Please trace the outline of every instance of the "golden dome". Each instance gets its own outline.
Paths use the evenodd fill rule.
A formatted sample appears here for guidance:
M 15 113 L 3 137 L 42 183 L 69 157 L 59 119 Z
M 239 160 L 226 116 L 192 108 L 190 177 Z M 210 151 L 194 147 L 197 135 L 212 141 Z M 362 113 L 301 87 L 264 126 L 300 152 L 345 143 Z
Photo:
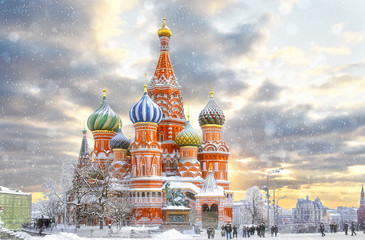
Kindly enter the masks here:
M 170 38 L 172 34 L 170 30 L 166 25 L 166 18 L 164 18 L 164 21 L 161 29 L 158 30 L 158 35 L 159 37 L 164 36 L 168 37 Z

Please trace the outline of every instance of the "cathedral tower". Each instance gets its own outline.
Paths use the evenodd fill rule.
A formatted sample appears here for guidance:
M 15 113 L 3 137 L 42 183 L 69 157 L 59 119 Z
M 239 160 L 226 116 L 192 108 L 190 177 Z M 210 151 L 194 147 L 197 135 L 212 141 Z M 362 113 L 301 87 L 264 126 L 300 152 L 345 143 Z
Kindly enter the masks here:
M 90 163 L 90 150 L 87 138 L 86 139 L 86 134 L 87 132 L 85 128 L 82 131 L 83 137 L 80 150 L 78 162 L 78 168 L 80 169 L 84 167 Z
M 117 134 L 110 140 L 110 145 L 113 150 L 114 154 L 114 160 L 112 164 L 113 177 L 115 178 L 122 179 L 127 175 L 129 174 L 130 163 L 129 162 L 130 158 L 127 155 L 127 151 L 130 145 L 130 141 L 129 140 L 122 132 L 121 122 L 120 121 Z
M 178 166 L 177 176 L 186 177 L 190 177 L 194 178 L 197 177 L 201 177 L 201 170 L 199 161 L 197 159 L 197 149 L 201 142 L 201 137 L 193 128 L 190 123 L 189 118 L 189 114 L 187 123 L 186 121 L 186 126 L 181 132 L 177 134 L 176 138 L 176 142 L 180 147 L 180 160 Z
M 106 97 L 106 91 L 107 90 L 103 89 L 103 97 L 101 102 L 99 106 L 95 112 L 90 115 L 87 121 L 88 128 L 89 128 L 93 135 L 94 141 L 94 147 L 91 156 L 94 160 L 96 165 L 100 166 L 103 168 L 106 163 L 111 163 L 113 159 L 112 149 L 110 148 L 109 141 L 113 138 L 116 133 L 114 132 L 118 129 L 118 125 L 121 120 L 117 114 L 111 109 L 107 102 Z
M 211 97 L 208 103 L 203 110 L 199 113 L 199 123 L 201 127 L 203 134 L 203 140 L 201 145 L 198 150 L 198 159 L 201 163 L 202 173 L 204 180 L 207 176 L 208 172 L 208 167 L 212 165 L 214 176 L 217 181 L 217 184 L 224 187 L 226 191 L 229 189 L 228 174 L 228 159 L 230 154 L 229 149 L 224 141 L 222 141 L 221 136 L 222 129 L 225 119 L 224 113 L 217 105 L 214 100 L 213 95 L 213 91 L 211 91 Z
M 169 54 L 169 41 L 172 34 L 168 27 L 166 25 L 166 18 L 164 18 L 162 28 L 158 30 L 158 34 L 160 41 L 160 53 L 154 75 L 148 88 L 148 93 L 151 98 L 162 110 L 162 119 L 158 126 L 157 132 L 158 140 L 161 144 L 163 153 L 162 157 L 163 163 L 162 171 L 168 175 L 174 175 L 174 172 L 177 171 L 177 166 L 179 155 L 179 149 L 175 142 L 175 136 L 185 127 L 185 118 L 180 88 L 174 73 Z
M 135 138 L 130 147 L 131 157 L 131 161 L 130 174 L 131 176 L 132 202 L 134 206 L 134 219 L 131 221 L 137 224 L 141 224 L 162 223 L 162 213 L 161 209 L 163 202 L 163 196 L 161 188 L 164 180 L 162 177 L 162 161 L 161 157 L 162 151 L 161 146 L 157 138 L 157 129 L 162 117 L 162 112 L 159 106 L 153 102 L 147 93 L 147 86 L 145 83 L 144 93 L 141 99 L 130 109 L 129 116 L 135 128 Z

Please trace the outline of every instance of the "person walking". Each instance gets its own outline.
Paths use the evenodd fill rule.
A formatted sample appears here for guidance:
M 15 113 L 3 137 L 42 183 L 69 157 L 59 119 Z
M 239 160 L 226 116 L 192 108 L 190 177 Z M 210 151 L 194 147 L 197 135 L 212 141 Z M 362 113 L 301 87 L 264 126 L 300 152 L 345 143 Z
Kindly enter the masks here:
M 215 235 L 215 230 L 212 226 L 211 229 L 211 236 L 213 240 Z
M 349 226 L 347 220 L 346 223 L 345 222 L 344 227 L 345 235 L 348 235 L 348 230 Z
M 325 235 L 324 230 L 325 232 L 325 228 L 323 223 L 321 223 L 320 226 L 320 231 L 322 235 L 323 238 Z
M 260 229 L 261 237 L 265 238 L 265 225 L 263 222 L 260 226 Z
M 243 226 L 242 230 L 243 238 L 246 238 L 247 232 L 247 230 L 245 226 Z
M 275 236 L 274 235 L 274 229 L 275 229 L 274 225 L 272 226 L 271 227 L 271 237 Z
M 232 230 L 232 226 L 231 225 L 229 221 L 225 226 L 226 236 L 228 240 L 228 235 L 230 239 L 232 239 L 232 235 L 231 234 Z
M 225 235 L 225 227 L 223 224 L 221 227 L 221 236 L 224 237 Z
M 279 226 L 275 225 L 274 230 L 275 237 L 277 237 L 278 231 L 278 227 Z
M 236 238 L 238 238 L 237 235 L 238 233 L 236 225 L 233 225 L 233 239 L 236 235 Z
M 211 235 L 211 228 L 209 227 L 208 226 L 207 231 L 208 239 L 210 239 Z
M 355 225 L 353 221 L 351 224 L 351 231 L 352 235 L 351 236 L 355 235 L 356 236 L 357 235 L 355 231 Z

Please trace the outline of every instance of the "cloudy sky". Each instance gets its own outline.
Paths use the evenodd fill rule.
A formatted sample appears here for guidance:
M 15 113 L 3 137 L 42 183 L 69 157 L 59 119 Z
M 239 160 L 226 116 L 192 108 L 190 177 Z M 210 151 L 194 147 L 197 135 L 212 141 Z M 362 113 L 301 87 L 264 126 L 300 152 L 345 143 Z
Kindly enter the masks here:
M 197 116 L 209 99 L 210 81 L 213 81 L 216 101 L 225 113 L 224 138 L 230 147 L 231 155 L 229 162 L 231 187 L 239 201 L 248 187 L 265 185 L 268 171 L 282 166 L 285 170 L 281 173 L 270 176 L 270 187 L 282 187 L 276 191 L 277 197 L 288 196 L 280 203 L 287 207 L 293 207 L 298 197 L 320 197 L 326 206 L 358 206 L 361 186 L 365 179 L 365 99 L 365 2 L 361 0 L 245 0 L 197 1 L 179 0 L 173 1 L 67 0 L 59 1 L 37 0 L 0 0 L 0 185 L 38 193 L 45 177 L 58 177 L 63 161 L 68 158 L 77 159 L 82 136 L 81 131 L 87 118 L 99 106 L 105 76 L 108 102 L 122 118 L 124 134 L 134 134 L 127 110 L 140 98 L 143 91 L 144 73 L 151 77 L 158 59 L 159 43 L 157 32 L 166 9 L 167 24 L 172 31 L 171 45 L 171 60 L 182 90 L 185 106 L 189 104 L 194 127 L 199 130 Z M 92 146 L 92 137 L 88 131 L 88 139 Z

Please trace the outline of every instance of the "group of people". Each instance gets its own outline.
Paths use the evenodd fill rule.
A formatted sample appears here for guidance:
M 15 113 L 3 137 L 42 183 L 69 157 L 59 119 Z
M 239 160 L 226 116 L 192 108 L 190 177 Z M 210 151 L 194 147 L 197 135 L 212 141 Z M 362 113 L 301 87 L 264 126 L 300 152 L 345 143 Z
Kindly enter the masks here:
M 336 223 L 331 223 L 330 225 L 330 229 L 331 233 L 336 233 L 338 227 Z M 351 236 L 357 235 L 355 231 L 355 224 L 356 223 L 352 222 L 350 228 L 351 232 Z M 323 238 L 326 234 L 325 233 L 325 227 L 323 223 L 321 223 L 319 227 L 321 233 Z M 348 235 L 349 225 L 347 221 L 344 225 L 344 229 L 345 235 Z
M 271 225 L 271 236 L 274 236 L 274 234 L 276 238 L 277 237 L 278 231 L 278 226 L 277 225 L 273 225 L 272 227 Z
M 265 237 L 265 224 L 263 223 L 259 225 L 255 227 L 256 226 L 243 226 L 242 230 L 242 234 L 243 238 L 249 237 L 253 235 L 254 235 L 256 229 L 258 237 Z M 222 225 L 221 228 L 221 235 L 222 237 L 226 237 L 227 239 L 238 238 L 238 232 L 239 228 L 238 227 L 234 225 L 232 227 L 231 223 L 227 223 L 226 225 Z M 277 229 L 275 235 L 276 236 L 277 234 Z M 208 233 L 208 237 L 209 239 L 209 235 Z
M 337 233 L 338 226 L 337 223 L 330 223 L 330 232 L 333 233 Z

